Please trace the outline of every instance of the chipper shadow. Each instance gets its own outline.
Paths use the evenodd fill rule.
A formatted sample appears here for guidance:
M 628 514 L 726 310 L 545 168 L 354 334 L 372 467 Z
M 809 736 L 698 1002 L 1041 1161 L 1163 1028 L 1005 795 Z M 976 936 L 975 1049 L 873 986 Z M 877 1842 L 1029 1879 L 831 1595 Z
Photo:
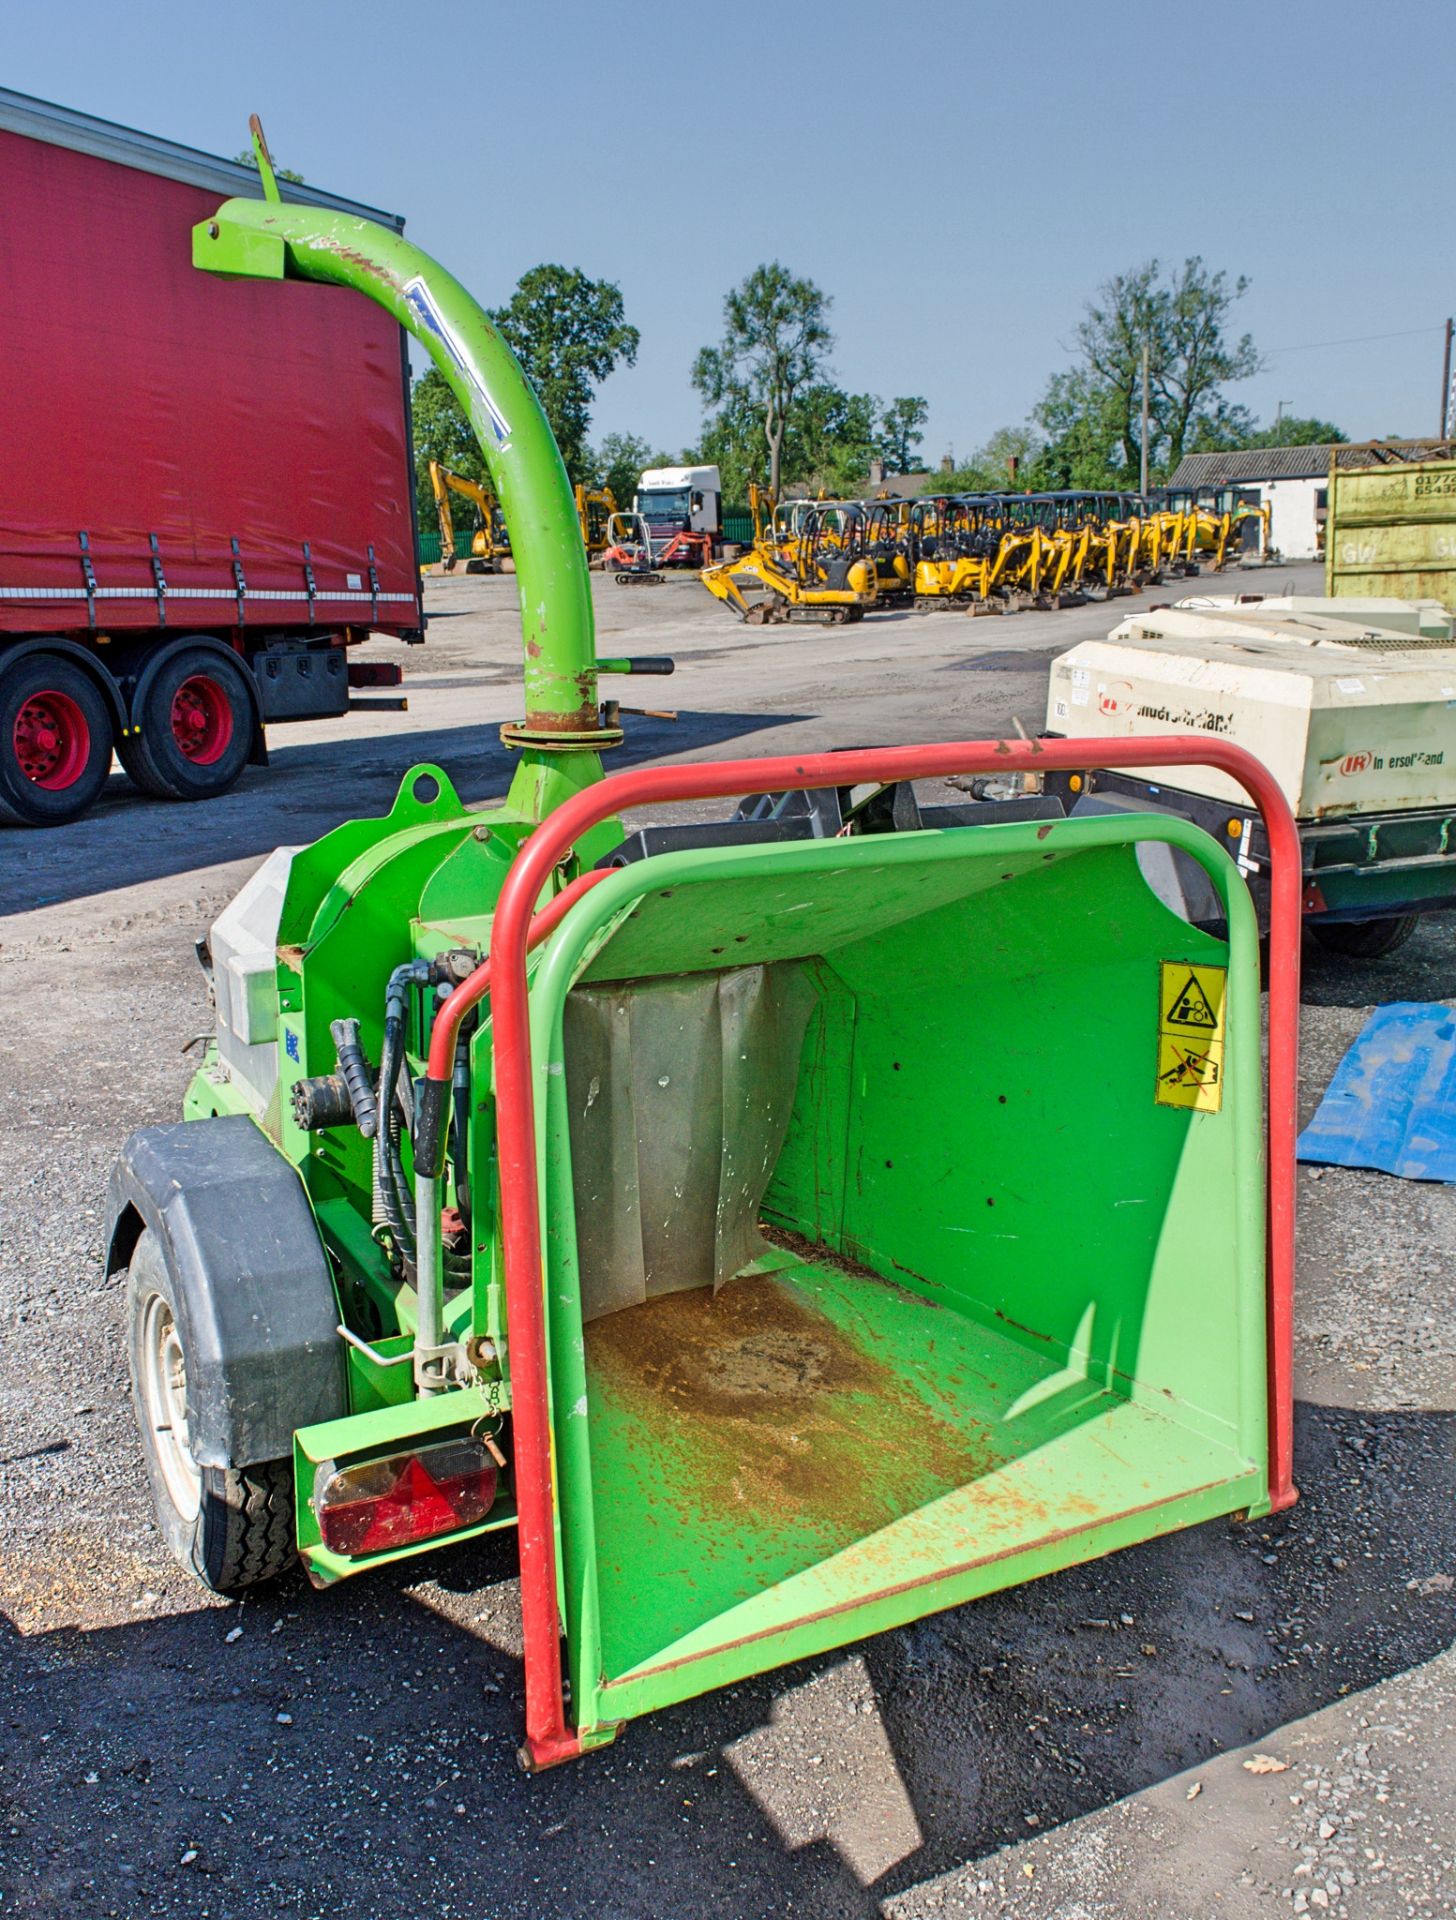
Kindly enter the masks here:
M 1283 1725 L 1440 1655 L 1456 1636 L 1451 1595 L 1414 1596 L 1407 1584 L 1456 1561 L 1456 1415 L 1366 1415 L 1306 1404 L 1299 1413 L 1300 1506 L 1249 1527 L 1214 1521 L 684 1704 L 629 1729 L 619 1746 L 532 1780 L 518 1773 L 519 1619 L 509 1540 L 500 1537 L 435 1559 L 425 1584 L 394 1571 L 317 1596 L 286 1586 L 245 1602 L 108 1629 L 0 1636 L 1 1891 L 19 1907 L 70 1919 L 102 1913 L 237 1911 L 254 1900 L 402 1920 L 427 1912 L 519 1919 L 549 1911 L 640 1919 L 666 1912 L 751 1920 L 792 1909 L 807 1916 L 879 1916 L 893 1895 L 1027 1837 L 1029 1811 L 1042 1834 L 1236 1747 L 1271 1741 Z M 852 1836 L 888 1789 L 904 1802 L 898 1840 L 866 1871 Z M 835 1770 L 841 1749 L 865 1723 L 847 1699 L 867 1682 L 882 1735 L 880 1769 Z M 442 1862 L 489 1861 L 485 1896 L 464 1864 L 441 1879 Z M 794 1703 L 814 1698 L 813 1745 Z
M 407 765 L 429 761 L 445 768 L 464 801 L 473 805 L 506 791 L 516 760 L 500 743 L 496 725 L 472 722 L 455 728 L 411 731 L 402 717 L 399 731 L 363 740 L 328 740 L 292 745 L 275 731 L 268 768 L 247 768 L 237 786 L 222 796 L 185 806 L 144 797 L 118 771 L 92 813 L 69 825 L 45 831 L 0 825 L 0 913 L 15 913 L 273 851 L 277 845 L 312 842 L 346 819 L 388 813 Z M 674 759 L 748 740 L 759 731 L 797 726 L 810 715 L 683 712 L 676 722 L 645 717 L 629 719 L 627 741 L 613 764 L 620 766 Z

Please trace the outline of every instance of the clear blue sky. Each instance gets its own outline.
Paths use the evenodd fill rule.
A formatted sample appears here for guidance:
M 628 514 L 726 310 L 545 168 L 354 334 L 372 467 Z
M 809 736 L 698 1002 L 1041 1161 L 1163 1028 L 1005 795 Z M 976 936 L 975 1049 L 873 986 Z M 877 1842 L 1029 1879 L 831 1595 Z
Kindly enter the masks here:
M 928 397 L 927 456 L 968 453 L 999 425 L 1022 420 L 1068 349 L 1082 302 L 1108 274 L 1147 258 L 1197 254 L 1253 281 L 1238 316 L 1269 356 L 1268 370 L 1233 391 L 1263 419 L 1285 410 L 1331 418 L 1354 437 L 1432 432 L 1439 402 L 1441 323 L 1456 304 L 1450 116 L 1456 21 L 1452 0 L 1299 0 L 1217 9 L 1111 0 L 896 5 L 893 0 L 741 0 L 727 7 L 561 3 L 400 6 L 377 0 L 242 9 L 168 0 L 71 0 L 61 9 L 11 3 L 6 9 L 4 84 L 219 153 L 237 152 L 256 109 L 276 154 L 314 182 L 407 215 L 411 237 L 449 265 L 487 304 L 500 302 L 529 265 L 556 260 L 618 281 L 643 342 L 636 368 L 616 374 L 600 393 L 592 434 L 629 429 L 674 450 L 696 434 L 701 415 L 687 375 L 695 350 L 718 336 L 723 292 L 763 259 L 777 257 L 834 296 L 835 376 L 849 388 Z

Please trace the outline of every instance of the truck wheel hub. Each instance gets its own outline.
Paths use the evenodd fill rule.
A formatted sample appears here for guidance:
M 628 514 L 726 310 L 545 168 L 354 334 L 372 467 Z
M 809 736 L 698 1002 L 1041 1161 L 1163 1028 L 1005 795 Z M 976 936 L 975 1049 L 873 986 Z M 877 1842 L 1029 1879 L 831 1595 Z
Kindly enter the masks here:
M 90 730 L 80 706 L 66 694 L 50 690 L 31 695 L 20 707 L 13 725 L 13 752 L 25 777 L 41 788 L 54 791 L 71 787 L 84 770 L 90 754 Z
M 232 738 L 233 720 L 231 705 L 219 684 L 204 675 L 194 675 L 183 681 L 174 693 L 171 710 L 171 725 L 174 739 L 183 756 L 195 764 L 213 764 L 224 754 Z

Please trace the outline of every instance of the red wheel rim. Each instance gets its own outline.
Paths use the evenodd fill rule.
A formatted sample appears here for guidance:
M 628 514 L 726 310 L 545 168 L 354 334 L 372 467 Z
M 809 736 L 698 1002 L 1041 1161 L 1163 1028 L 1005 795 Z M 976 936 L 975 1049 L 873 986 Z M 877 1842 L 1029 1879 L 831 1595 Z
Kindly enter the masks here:
M 13 754 L 24 776 L 36 786 L 49 791 L 62 791 L 74 785 L 86 768 L 91 754 L 91 731 L 82 709 L 73 698 L 56 690 L 41 690 L 23 701 L 13 725 Z
M 171 709 L 172 733 L 178 749 L 189 762 L 199 765 L 213 764 L 224 754 L 232 738 L 234 723 L 231 703 L 221 684 L 201 674 L 190 676 L 179 685 L 173 697 Z

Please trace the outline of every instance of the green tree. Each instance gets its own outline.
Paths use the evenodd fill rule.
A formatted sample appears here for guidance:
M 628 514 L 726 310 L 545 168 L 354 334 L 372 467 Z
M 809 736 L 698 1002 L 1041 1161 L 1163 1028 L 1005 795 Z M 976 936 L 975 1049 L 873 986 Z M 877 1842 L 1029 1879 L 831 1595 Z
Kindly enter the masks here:
M 574 483 L 592 478 L 587 435 L 595 390 L 619 364 L 634 365 L 640 338 L 638 330 L 625 322 L 621 289 L 610 281 L 593 281 L 577 270 L 546 263 L 523 274 L 509 302 L 490 316 L 515 354 L 535 390 L 553 430 L 568 473 Z
M 726 411 L 730 442 L 737 455 L 748 416 L 758 420 L 767 452 L 769 484 L 777 494 L 782 481 L 785 438 L 798 397 L 822 375 L 834 339 L 826 320 L 831 302 L 811 280 L 793 277 L 778 261 L 759 266 L 724 299 L 724 335 L 719 345 L 701 349 L 692 366 L 692 383 L 719 420 Z M 762 475 L 762 467 L 749 459 L 742 483 Z
M 786 434 L 783 455 L 784 484 L 803 484 L 811 491 L 837 496 L 859 495 L 866 486 L 870 461 L 879 450 L 881 402 L 872 394 L 850 394 L 829 383 L 817 383 L 803 391 Z
M 911 396 L 894 398 L 881 414 L 879 452 L 890 472 L 916 472 L 924 470 L 924 462 L 918 451 L 924 437 L 924 429 L 928 419 L 928 404 L 924 397 Z
M 1043 478 L 1042 465 L 1046 451 L 1046 442 L 1030 423 L 999 428 L 965 463 L 936 478 L 928 490 L 961 493 L 1037 490 L 1047 483 Z
M 295 170 L 279 166 L 275 163 L 274 170 L 276 179 L 296 184 L 304 184 L 304 176 Z M 255 152 L 251 147 L 232 156 L 236 163 L 252 167 L 256 172 L 258 168 Z
M 421 529 L 435 527 L 437 512 L 428 470 L 431 459 L 476 481 L 486 482 L 488 477 L 484 459 L 464 411 L 442 374 L 432 366 L 414 385 L 412 396 L 412 417 L 415 470 L 416 512 Z
M 1053 375 L 1032 417 L 1046 438 L 1039 465 L 1039 479 L 1047 488 L 1106 488 L 1138 484 L 1138 442 L 1133 438 L 1130 469 L 1124 396 L 1104 385 L 1085 368 L 1076 368 Z
M 767 460 L 761 420 L 755 409 L 745 401 L 726 402 L 709 418 L 697 443 L 683 453 L 683 465 L 716 465 L 720 470 L 724 500 L 740 503 L 746 501 L 749 482 L 764 480 Z
M 666 456 L 654 455 L 650 442 L 631 434 L 609 433 L 604 438 L 594 457 L 597 474 L 597 484 L 607 486 L 620 509 L 630 508 L 640 474 L 651 466 L 673 464 Z
M 1046 466 L 1058 485 L 1135 487 L 1140 467 L 1143 349 L 1148 356 L 1150 471 L 1164 475 L 1195 445 L 1237 444 L 1253 426 L 1247 411 L 1229 401 L 1222 389 L 1257 372 L 1261 361 L 1250 336 L 1229 337 L 1231 310 L 1248 288 L 1247 279 L 1208 269 L 1198 255 L 1167 271 L 1155 259 L 1110 279 L 1089 302 L 1076 334 L 1079 364 L 1052 377 L 1033 418 L 1047 436 Z
M 1314 417 L 1286 416 L 1269 428 L 1258 428 L 1242 440 L 1241 445 L 1250 448 L 1266 448 L 1348 443 L 1348 436 L 1330 422 Z
M 1192 256 L 1170 282 L 1161 302 L 1160 366 L 1156 378 L 1161 429 L 1166 438 L 1165 462 L 1169 471 L 1178 464 L 1192 435 L 1229 426 L 1247 432 L 1248 412 L 1225 401 L 1221 388 L 1254 375 L 1263 364 L 1249 333 L 1233 341 L 1224 333 L 1234 304 L 1247 290 L 1250 281 L 1242 275 L 1231 283 L 1223 269 L 1210 273 L 1199 256 Z

